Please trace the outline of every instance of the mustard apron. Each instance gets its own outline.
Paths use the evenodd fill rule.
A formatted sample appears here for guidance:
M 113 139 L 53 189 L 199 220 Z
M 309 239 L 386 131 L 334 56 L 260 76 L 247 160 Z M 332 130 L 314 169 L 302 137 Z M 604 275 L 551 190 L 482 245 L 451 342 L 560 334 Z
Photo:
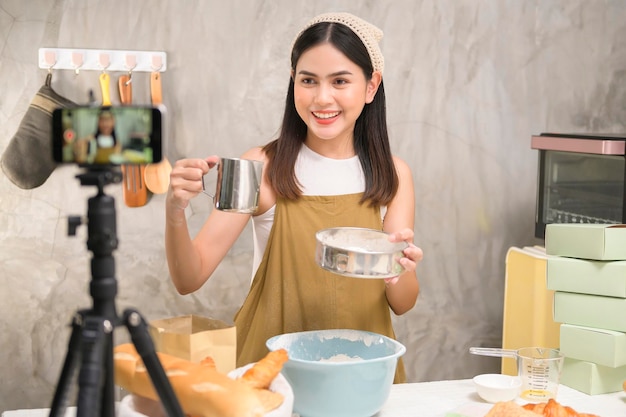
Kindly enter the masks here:
M 362 193 L 333 196 L 303 196 L 296 201 L 277 198 L 274 221 L 263 258 L 253 280 L 248 296 L 235 316 L 237 332 L 237 366 L 255 362 L 267 354 L 266 340 L 278 334 L 311 330 L 347 328 L 375 332 L 395 339 L 389 306 L 386 298 L 384 281 L 380 279 L 365 279 L 345 277 L 323 270 L 315 261 L 316 240 L 315 233 L 320 230 L 332 227 L 363 227 L 381 230 L 382 224 L 379 206 L 371 207 L 367 204 L 359 204 Z M 394 383 L 406 382 L 406 376 L 402 360 L 399 360 Z
M 110 158 L 110 156 L 116 153 L 116 148 L 114 147 L 109 147 L 105 148 L 98 148 L 94 159 L 94 163 L 97 164 L 107 164 L 111 163 Z

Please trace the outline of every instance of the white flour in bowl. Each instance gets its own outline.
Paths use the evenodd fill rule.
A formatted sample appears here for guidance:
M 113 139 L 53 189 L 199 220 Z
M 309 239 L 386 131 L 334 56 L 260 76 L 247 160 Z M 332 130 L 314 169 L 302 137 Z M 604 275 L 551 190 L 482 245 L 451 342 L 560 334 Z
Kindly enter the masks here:
M 361 361 L 364 359 L 363 358 L 356 356 L 349 356 L 345 354 L 338 354 L 327 358 L 323 358 L 318 361 L 321 362 L 350 362 Z

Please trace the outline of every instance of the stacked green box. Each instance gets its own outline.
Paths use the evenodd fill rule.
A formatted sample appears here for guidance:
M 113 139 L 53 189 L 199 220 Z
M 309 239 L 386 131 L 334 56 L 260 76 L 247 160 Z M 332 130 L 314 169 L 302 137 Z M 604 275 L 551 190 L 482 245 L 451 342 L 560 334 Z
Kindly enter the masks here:
M 555 290 L 553 320 L 560 323 L 560 349 L 565 359 L 560 383 L 591 395 L 621 391 L 623 383 L 626 379 L 626 225 L 568 224 L 551 224 L 546 227 L 546 252 L 548 256 L 546 276 L 548 289 Z

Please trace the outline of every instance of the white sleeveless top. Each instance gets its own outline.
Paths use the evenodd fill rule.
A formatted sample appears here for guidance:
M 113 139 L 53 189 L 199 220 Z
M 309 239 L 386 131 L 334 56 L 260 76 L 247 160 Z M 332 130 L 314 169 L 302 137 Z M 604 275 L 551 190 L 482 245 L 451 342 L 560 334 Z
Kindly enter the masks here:
M 339 195 L 359 193 L 365 191 L 365 179 L 358 156 L 340 160 L 325 157 L 313 151 L 303 144 L 299 153 L 295 166 L 295 175 L 301 186 L 304 195 L 319 196 Z M 262 260 L 274 219 L 275 205 L 264 213 L 252 217 L 254 249 L 252 276 L 253 278 Z M 385 208 L 381 208 L 381 218 L 384 218 Z

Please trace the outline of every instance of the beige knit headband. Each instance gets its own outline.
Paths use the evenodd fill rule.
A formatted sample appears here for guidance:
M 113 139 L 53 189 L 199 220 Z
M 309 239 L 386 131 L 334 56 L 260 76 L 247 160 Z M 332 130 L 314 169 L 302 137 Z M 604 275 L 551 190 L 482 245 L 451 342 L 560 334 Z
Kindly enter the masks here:
M 358 36 L 365 46 L 369 54 L 374 71 L 379 71 L 382 75 L 384 68 L 384 59 L 378 43 L 383 38 L 383 32 L 377 27 L 349 13 L 341 12 L 337 13 L 327 13 L 316 16 L 299 32 L 296 38 L 297 40 L 303 32 L 310 27 L 318 23 L 324 22 L 339 23 L 348 27 Z

